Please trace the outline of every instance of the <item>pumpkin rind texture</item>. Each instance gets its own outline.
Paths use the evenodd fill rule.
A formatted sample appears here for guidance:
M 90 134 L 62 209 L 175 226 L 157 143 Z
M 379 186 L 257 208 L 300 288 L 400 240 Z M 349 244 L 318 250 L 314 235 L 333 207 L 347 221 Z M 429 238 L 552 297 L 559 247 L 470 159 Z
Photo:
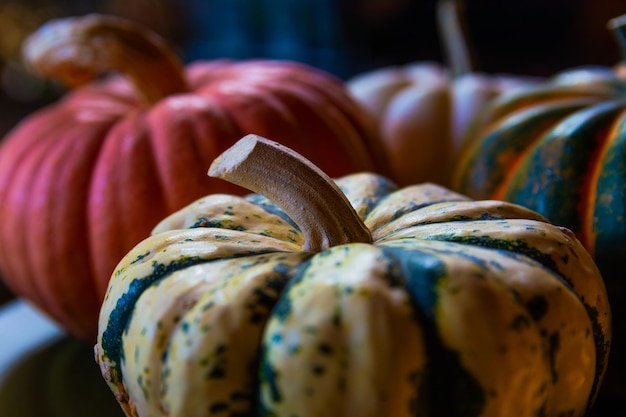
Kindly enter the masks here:
M 128 416 L 209 416 L 221 413 L 251 416 L 473 416 L 584 416 L 589 410 L 603 377 L 610 342 L 611 316 L 603 281 L 590 255 L 570 231 L 548 223 L 544 217 L 521 206 L 499 201 L 476 201 L 437 185 L 423 184 L 400 188 L 384 177 L 370 173 L 356 173 L 335 181 L 372 234 L 373 243 L 351 243 L 333 246 L 318 253 L 303 251 L 303 232 L 285 212 L 261 196 L 208 195 L 163 219 L 150 235 L 126 254 L 112 275 L 100 315 L 96 357 L 106 381 Z
M 420 61 L 407 64 L 380 68 L 357 75 L 346 81 L 350 92 L 365 108 L 378 124 L 391 164 L 391 178 L 401 186 L 424 182 L 432 182 L 446 186 L 451 181 L 450 174 L 455 156 L 470 124 L 480 110 L 502 93 L 538 83 L 538 78 L 475 72 L 453 77 L 449 69 L 435 62 Z
M 626 255 L 626 82 L 611 69 L 602 66 L 569 70 L 557 75 L 545 85 L 522 90 L 494 101 L 477 120 L 459 157 L 452 188 L 478 199 L 490 198 L 501 199 L 525 206 L 542 214 L 552 222 L 566 227 L 572 231 L 592 255 L 606 282 L 615 318 L 615 337 L 605 389 L 607 397 L 626 399 L 626 362 L 621 354 L 626 346 L 625 332 L 626 316 L 623 306 L 626 301 L 621 261 Z
M 295 62 L 262 60 L 240 61 L 197 61 L 186 66 L 182 75 L 188 91 L 168 95 L 149 105 L 126 77 L 118 75 L 74 89 L 59 100 L 27 117 L 3 139 L 0 149 L 0 273 L 13 292 L 29 300 L 76 336 L 91 341 L 95 340 L 98 312 L 111 273 L 123 255 L 147 235 L 162 218 L 200 197 L 213 192 L 242 193 L 243 189 L 206 177 L 209 162 L 244 134 L 253 133 L 269 136 L 302 153 L 332 175 L 341 175 L 363 170 L 386 172 L 386 162 L 375 126 L 348 93 L 343 83 L 330 74 Z M 150 66 L 151 77 L 160 71 L 158 61 Z

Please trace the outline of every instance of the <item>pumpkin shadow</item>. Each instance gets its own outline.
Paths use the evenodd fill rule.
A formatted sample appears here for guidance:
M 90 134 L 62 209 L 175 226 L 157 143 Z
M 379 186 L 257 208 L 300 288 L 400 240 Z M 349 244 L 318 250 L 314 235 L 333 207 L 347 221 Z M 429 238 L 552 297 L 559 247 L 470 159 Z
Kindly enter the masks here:
M 102 377 L 94 358 L 93 347 L 82 341 L 66 336 L 34 350 L 16 362 L 0 380 L 0 416 L 5 417 L 105 417 L 124 417 L 124 414 Z

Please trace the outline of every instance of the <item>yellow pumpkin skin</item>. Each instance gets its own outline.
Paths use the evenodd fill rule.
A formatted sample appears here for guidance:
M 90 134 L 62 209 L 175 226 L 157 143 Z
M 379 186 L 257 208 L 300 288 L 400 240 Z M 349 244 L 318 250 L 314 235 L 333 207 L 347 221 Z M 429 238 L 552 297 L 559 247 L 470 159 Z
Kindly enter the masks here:
M 589 411 L 603 376 L 610 342 L 611 316 L 603 281 L 591 257 L 568 230 L 550 224 L 541 216 L 520 206 L 498 201 L 475 201 L 440 186 L 427 183 L 400 188 L 385 178 L 366 172 L 336 179 L 336 185 L 371 235 L 371 241 L 333 245 L 320 251 L 306 250 L 306 233 L 287 213 L 263 196 L 210 195 L 165 218 L 148 237 L 123 257 L 111 279 L 102 307 L 95 353 L 103 375 L 128 416 L 209 416 L 223 413 L 254 416 L 453 416 L 585 416 Z M 308 202 L 295 199 L 291 206 L 306 210 Z
M 424 182 L 432 182 L 446 186 L 449 182 L 452 163 L 470 124 L 482 108 L 502 93 L 538 83 L 538 78 L 472 72 L 456 77 L 452 76 L 447 68 L 435 62 L 414 62 L 408 64 L 381 68 L 355 76 L 347 81 L 347 85 L 354 98 L 361 103 L 377 123 L 386 148 L 392 171 L 390 177 L 401 186 Z

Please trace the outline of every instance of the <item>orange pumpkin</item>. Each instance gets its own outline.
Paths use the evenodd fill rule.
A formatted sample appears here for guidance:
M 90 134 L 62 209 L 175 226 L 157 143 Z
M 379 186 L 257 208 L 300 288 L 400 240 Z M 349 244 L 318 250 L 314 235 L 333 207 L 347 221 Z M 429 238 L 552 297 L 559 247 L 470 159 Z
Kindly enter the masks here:
M 201 61 L 184 66 L 161 37 L 135 23 L 109 16 L 90 15 L 51 21 L 26 40 L 24 52 L 28 61 L 37 72 L 76 87 L 59 101 L 34 113 L 17 125 L 0 144 L 0 274 L 14 293 L 26 298 L 79 338 L 95 340 L 98 311 L 110 276 L 119 259 L 150 232 L 162 217 L 209 193 L 245 191 L 206 177 L 209 162 L 248 132 L 269 136 L 307 156 L 334 177 L 359 170 L 385 171 L 386 163 L 375 127 L 336 77 L 296 62 L 263 60 L 237 61 Z M 93 82 L 95 77 L 110 69 L 121 73 Z

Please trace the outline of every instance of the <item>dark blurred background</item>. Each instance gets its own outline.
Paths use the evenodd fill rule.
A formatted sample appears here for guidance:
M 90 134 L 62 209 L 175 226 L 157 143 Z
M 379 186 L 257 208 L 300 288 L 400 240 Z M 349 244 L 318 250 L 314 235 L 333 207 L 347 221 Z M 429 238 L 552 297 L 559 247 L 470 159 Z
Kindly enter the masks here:
M 281 58 L 303 61 L 345 78 L 377 67 L 422 60 L 445 62 L 436 24 L 434 0 L 95 0 L 90 2 L 74 0 L 0 0 L 0 135 L 4 135 L 23 116 L 55 100 L 64 92 L 53 84 L 32 77 L 22 66 L 20 54 L 21 40 L 50 18 L 98 12 L 128 17 L 145 24 L 168 39 L 177 49 L 185 61 L 226 57 L 241 59 L 254 57 Z M 477 70 L 537 76 L 549 75 L 557 71 L 579 65 L 612 65 L 621 58 L 616 42 L 605 27 L 608 20 L 626 12 L 626 0 L 528 0 L 521 2 L 494 0 L 467 0 L 465 4 L 465 19 L 477 61 Z

